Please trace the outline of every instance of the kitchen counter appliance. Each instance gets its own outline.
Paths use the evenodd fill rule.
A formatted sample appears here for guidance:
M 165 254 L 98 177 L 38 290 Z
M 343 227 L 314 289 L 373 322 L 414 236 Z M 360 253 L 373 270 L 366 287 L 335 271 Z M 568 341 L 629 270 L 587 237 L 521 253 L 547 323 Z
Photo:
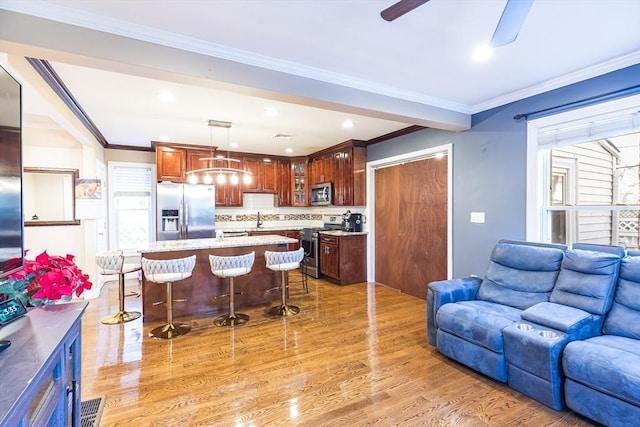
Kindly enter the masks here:
M 324 225 L 321 227 L 304 228 L 300 230 L 301 245 L 304 251 L 304 257 L 303 261 L 306 266 L 308 275 L 315 278 L 321 278 L 320 267 L 319 231 L 338 230 L 342 230 L 341 217 L 338 215 L 324 215 Z
M 356 213 L 352 213 L 348 209 L 347 212 L 342 215 L 342 230 L 346 232 L 362 232 L 362 214 Z

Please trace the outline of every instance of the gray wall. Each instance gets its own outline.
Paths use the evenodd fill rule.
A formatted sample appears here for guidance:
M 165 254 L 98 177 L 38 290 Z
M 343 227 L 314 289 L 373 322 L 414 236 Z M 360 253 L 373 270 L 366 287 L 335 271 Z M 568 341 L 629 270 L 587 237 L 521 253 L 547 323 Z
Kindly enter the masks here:
M 514 121 L 513 115 L 541 110 L 635 86 L 640 85 L 640 64 L 476 114 L 472 118 L 472 127 L 468 131 L 452 132 L 428 129 L 373 145 L 368 147 L 368 162 L 449 143 L 453 144 L 453 277 L 461 277 L 471 274 L 484 275 L 492 247 L 500 238 L 524 240 L 526 231 L 526 120 Z M 470 223 L 471 211 L 486 213 L 485 224 Z

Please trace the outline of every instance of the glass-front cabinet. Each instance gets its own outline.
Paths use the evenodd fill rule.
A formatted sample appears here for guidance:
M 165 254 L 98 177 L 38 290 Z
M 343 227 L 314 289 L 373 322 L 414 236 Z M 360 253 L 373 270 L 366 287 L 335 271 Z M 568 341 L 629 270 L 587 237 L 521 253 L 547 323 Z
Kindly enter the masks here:
M 301 207 L 309 206 L 308 199 L 308 190 L 307 179 L 308 163 L 307 159 L 295 158 L 291 160 L 291 172 L 292 194 L 292 206 Z

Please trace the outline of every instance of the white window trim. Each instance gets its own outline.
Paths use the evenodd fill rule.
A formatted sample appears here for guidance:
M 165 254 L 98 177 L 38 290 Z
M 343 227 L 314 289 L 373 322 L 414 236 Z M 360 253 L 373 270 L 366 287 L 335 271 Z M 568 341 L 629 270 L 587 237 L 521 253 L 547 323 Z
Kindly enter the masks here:
M 545 236 L 543 234 L 545 195 L 544 189 L 549 187 L 549 178 L 544 172 L 544 155 L 538 148 L 538 136 L 541 129 L 552 126 L 560 126 L 567 123 L 587 122 L 597 120 L 598 116 L 612 113 L 616 111 L 640 107 L 640 94 L 628 97 L 603 103 L 533 120 L 527 122 L 527 171 L 526 192 L 527 196 L 526 207 L 526 239 L 530 241 L 544 241 Z M 628 210 L 630 207 L 606 207 L 589 207 L 590 209 L 623 210 Z M 576 209 L 583 209 L 587 206 L 581 206 Z
M 114 169 L 117 167 L 130 167 L 151 168 L 151 175 L 156 177 L 156 165 L 154 164 L 135 162 L 128 162 L 108 161 L 108 188 L 109 220 L 108 227 L 109 233 L 108 240 L 110 249 L 117 249 L 114 242 L 116 241 L 114 222 L 116 217 L 113 190 L 116 187 L 113 181 L 115 174 Z M 156 193 L 155 188 L 151 188 L 151 225 L 150 223 L 151 231 L 150 241 L 155 241 L 156 219 L 155 211 L 156 201 Z M 139 254 L 135 253 L 125 253 L 125 256 L 135 256 Z

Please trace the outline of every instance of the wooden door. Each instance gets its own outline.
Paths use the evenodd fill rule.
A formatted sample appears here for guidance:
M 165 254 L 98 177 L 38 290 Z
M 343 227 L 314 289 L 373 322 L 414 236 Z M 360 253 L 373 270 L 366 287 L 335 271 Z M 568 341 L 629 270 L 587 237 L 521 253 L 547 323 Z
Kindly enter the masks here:
M 422 298 L 426 298 L 426 286 L 430 281 L 447 279 L 447 156 L 439 159 L 433 158 L 375 170 L 375 275 L 376 281 L 404 292 Z

